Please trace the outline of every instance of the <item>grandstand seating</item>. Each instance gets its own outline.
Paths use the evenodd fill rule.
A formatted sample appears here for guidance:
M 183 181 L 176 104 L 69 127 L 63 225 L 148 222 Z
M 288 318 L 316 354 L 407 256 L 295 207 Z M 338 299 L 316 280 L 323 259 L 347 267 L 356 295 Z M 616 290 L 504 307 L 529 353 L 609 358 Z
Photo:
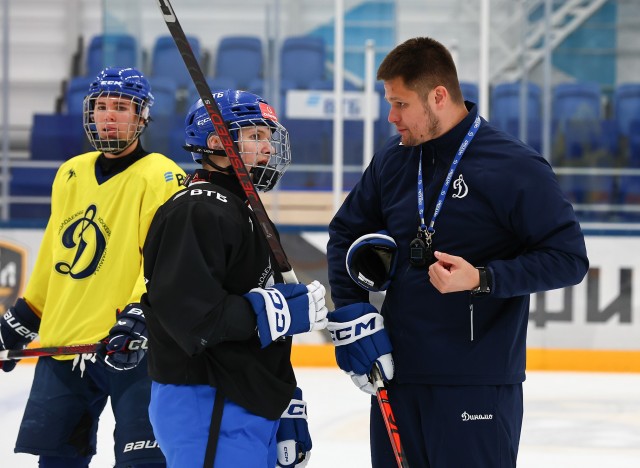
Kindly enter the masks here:
M 490 120 L 492 124 L 516 137 L 520 137 L 520 104 L 521 82 L 513 82 L 511 83 L 502 83 L 498 84 L 493 88 L 490 101 L 491 110 L 490 115 Z M 540 87 L 532 82 L 527 82 L 527 99 L 526 103 L 527 121 L 527 129 L 526 142 L 538 151 L 541 151 L 541 115 L 542 111 L 541 92 Z
M 128 34 L 104 34 L 94 36 L 91 40 L 87 50 L 86 63 L 86 76 L 95 78 L 100 71 L 107 66 L 128 67 L 138 67 L 138 44 L 136 38 Z
M 153 81 L 158 77 L 165 77 L 173 79 L 178 89 L 190 89 L 193 85 L 189 73 L 177 48 L 173 39 L 170 35 L 162 35 L 157 38 L 153 46 L 151 61 L 150 74 L 150 79 L 153 87 Z M 200 40 L 194 36 L 187 36 L 187 39 L 197 60 L 201 63 L 203 56 L 201 49 Z
M 554 142 L 560 142 L 560 157 L 571 160 L 582 158 L 586 152 L 601 148 L 603 144 L 601 131 L 602 111 L 602 97 L 600 87 L 597 83 L 583 82 L 575 82 L 571 83 L 562 83 L 555 86 L 552 92 L 552 113 L 554 121 L 553 128 Z
M 52 160 L 63 161 L 67 159 L 90 149 L 83 127 L 83 102 L 91 83 L 96 77 L 72 77 L 67 84 L 64 100 L 66 113 L 62 114 L 34 114 L 32 124 L 30 138 L 30 146 L 31 158 L 35 160 Z
M 31 159 L 36 160 L 48 160 L 63 161 L 80 153 L 88 151 L 90 147 L 83 128 L 82 114 L 71 115 L 63 114 L 34 114 L 30 138 Z
M 631 130 L 631 122 L 636 119 L 640 119 L 640 83 L 626 83 L 617 86 L 614 91 L 613 98 L 613 114 L 618 126 L 618 133 L 624 137 L 629 137 Z
M 212 91 L 230 89 L 241 89 L 234 80 L 230 77 L 210 77 L 206 79 L 209 87 Z M 187 111 L 199 98 L 199 94 L 194 87 L 189 90 L 189 94 L 187 104 Z
M 83 101 L 88 92 L 90 84 L 95 80 L 96 76 L 82 76 L 80 77 L 72 77 L 68 82 L 65 95 L 66 113 L 70 115 L 81 115 L 83 112 Z
M 11 177 L 9 189 L 12 196 L 43 196 L 47 197 L 51 195 L 51 188 L 57 169 L 55 168 L 38 168 L 16 167 L 10 170 Z M 13 219 L 47 219 L 50 214 L 50 203 L 10 203 L 10 217 Z
M 281 51 L 280 66 L 281 76 L 283 80 L 291 80 L 297 89 L 308 89 L 311 83 L 316 80 L 321 80 L 325 79 L 326 46 L 324 40 L 318 37 L 306 36 L 291 36 L 284 40 Z
M 154 103 L 150 110 L 151 121 L 149 123 L 147 128 L 142 135 L 143 146 L 149 151 L 160 152 L 172 158 L 170 136 L 173 126 L 182 125 L 183 119 L 177 119 L 177 87 L 175 82 L 171 78 L 165 77 L 156 77 L 151 84 L 151 91 L 154 97 Z
M 229 36 L 221 39 L 217 49 L 214 76 L 217 79 L 223 78 L 228 79 L 235 83 L 234 87 L 241 89 L 247 89 L 252 80 L 261 78 L 263 74 L 263 61 L 262 43 L 260 37 L 250 36 Z

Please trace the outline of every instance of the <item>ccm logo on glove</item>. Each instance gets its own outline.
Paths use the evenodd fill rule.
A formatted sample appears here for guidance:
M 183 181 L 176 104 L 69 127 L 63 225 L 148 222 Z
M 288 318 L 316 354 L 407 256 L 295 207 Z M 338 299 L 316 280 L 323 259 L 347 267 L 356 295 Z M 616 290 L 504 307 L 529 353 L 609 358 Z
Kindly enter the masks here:
M 284 310 L 284 299 L 277 291 L 271 290 L 266 289 L 265 291 L 271 301 L 273 308 L 280 311 Z M 275 327 L 278 332 L 284 332 L 288 327 L 288 320 L 289 314 L 286 315 L 275 311 L 274 312 Z
M 367 314 L 349 322 L 344 323 L 340 323 L 338 328 L 336 323 L 332 323 L 330 327 L 328 328 L 333 342 L 337 345 L 345 345 L 353 342 L 363 337 L 371 335 L 384 328 L 383 322 L 383 318 L 378 312 Z

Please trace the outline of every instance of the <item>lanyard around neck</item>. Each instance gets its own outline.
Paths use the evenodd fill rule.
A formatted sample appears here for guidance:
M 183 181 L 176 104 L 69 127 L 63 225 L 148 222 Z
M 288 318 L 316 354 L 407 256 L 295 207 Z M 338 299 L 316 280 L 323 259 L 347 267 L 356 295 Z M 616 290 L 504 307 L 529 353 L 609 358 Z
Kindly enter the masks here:
M 458 164 L 480 126 L 481 120 L 477 112 L 473 122 L 465 136 L 450 166 L 447 176 L 439 193 L 436 206 L 428 228 L 426 225 L 424 217 L 425 208 L 424 197 L 424 188 L 422 172 L 422 146 L 420 152 L 417 188 L 418 208 L 420 219 L 420 229 L 429 240 L 435 231 L 435 221 L 441 210 L 445 200 L 447 192 Z

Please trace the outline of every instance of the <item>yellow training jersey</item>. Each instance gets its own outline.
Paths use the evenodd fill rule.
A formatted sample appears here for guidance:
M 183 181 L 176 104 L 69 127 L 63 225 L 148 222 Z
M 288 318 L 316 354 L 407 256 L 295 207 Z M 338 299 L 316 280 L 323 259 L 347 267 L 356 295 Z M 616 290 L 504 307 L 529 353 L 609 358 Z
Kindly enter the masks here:
M 116 310 L 131 302 L 138 302 L 145 289 L 143 274 L 142 249 L 149 226 L 158 207 L 180 188 L 185 175 L 179 166 L 161 154 L 151 153 L 136 161 L 124 170 L 99 184 L 96 175 L 96 162 L 100 152 L 94 151 L 77 156 L 63 163 L 56 174 L 52 190 L 51 216 L 47 225 L 37 259 L 24 295 L 25 299 L 36 312 L 41 314 L 40 346 L 52 346 L 94 343 L 105 337 L 115 322 Z

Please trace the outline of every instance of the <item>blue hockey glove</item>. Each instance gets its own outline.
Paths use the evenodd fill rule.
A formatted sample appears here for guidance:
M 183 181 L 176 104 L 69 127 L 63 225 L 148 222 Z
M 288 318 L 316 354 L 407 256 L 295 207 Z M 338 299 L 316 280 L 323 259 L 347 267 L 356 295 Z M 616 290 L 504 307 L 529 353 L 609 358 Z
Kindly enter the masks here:
M 148 335 L 144 313 L 139 303 L 130 303 L 122 311 L 118 310 L 116 324 L 110 329 L 109 334 L 102 342 L 106 344 L 97 354 L 99 361 L 103 362 L 109 370 L 119 371 L 122 370 L 129 370 L 135 368 L 144 357 L 146 352 L 147 346 Z
M 267 346 L 272 342 L 283 336 L 290 336 L 315 330 L 321 330 L 326 327 L 328 310 L 325 305 L 325 287 L 316 280 L 306 286 L 301 284 L 276 284 L 267 289 L 255 288 L 243 296 L 251 303 L 257 318 L 258 335 L 263 348 Z
M 380 231 L 375 233 L 363 235 L 354 242 L 348 250 L 346 258 L 346 266 L 348 274 L 356 284 L 369 291 L 377 292 L 386 290 L 390 285 L 395 272 L 397 260 L 397 244 L 387 231 Z
M 23 349 L 37 336 L 40 325 L 40 318 L 36 315 L 23 298 L 19 298 L 13 307 L 11 307 L 4 313 L 0 319 L 0 350 L 18 350 Z M 19 360 L 0 361 L 0 366 L 4 372 L 9 372 L 14 369 Z
M 296 388 L 294 396 L 289 405 L 282 415 L 276 437 L 277 441 L 278 460 L 276 468 L 287 468 L 294 467 L 301 468 L 307 465 L 312 447 L 312 442 L 308 428 L 306 403 L 302 398 L 302 392 L 300 388 Z
M 378 364 L 384 380 L 392 380 L 394 373 L 394 366 L 391 354 L 392 346 L 384 326 L 383 318 L 374 306 L 368 303 L 355 303 L 338 309 L 328 314 L 329 322 L 327 328 L 336 347 L 336 358 L 338 366 L 350 376 L 355 384 L 363 391 L 370 394 L 375 394 L 375 389 L 369 378 L 373 365 Z

